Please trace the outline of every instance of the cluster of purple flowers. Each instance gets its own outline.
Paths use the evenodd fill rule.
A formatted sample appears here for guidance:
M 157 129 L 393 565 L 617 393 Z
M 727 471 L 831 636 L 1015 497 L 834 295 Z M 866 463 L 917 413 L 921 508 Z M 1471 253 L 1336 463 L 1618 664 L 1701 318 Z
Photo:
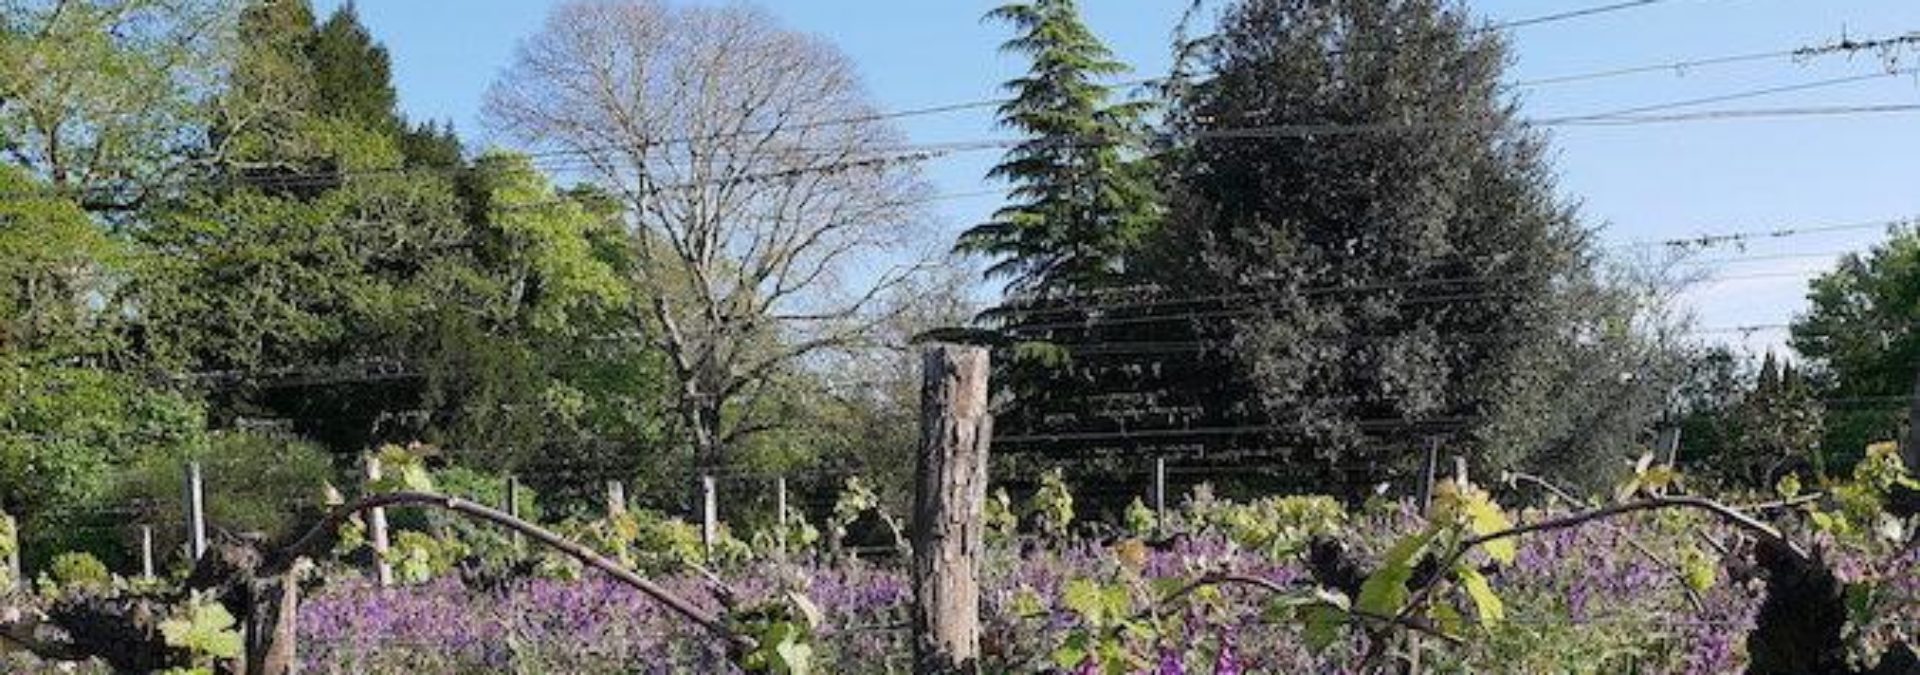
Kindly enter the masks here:
M 1427 663 L 1472 672 L 1562 672 L 1571 669 L 1629 672 L 1732 673 L 1744 668 L 1744 639 L 1759 603 L 1761 581 L 1716 560 L 1711 586 L 1691 587 L 1677 563 L 1683 548 L 1712 547 L 1729 534 L 1708 523 L 1672 524 L 1653 516 L 1615 520 L 1523 538 L 1514 563 L 1493 572 L 1494 584 L 1507 605 L 1507 620 L 1494 629 L 1474 629 L 1465 646 L 1426 645 Z M 503 589 L 475 590 L 450 579 L 412 588 L 378 589 L 356 582 L 329 585 L 301 608 L 301 655 L 308 672 L 597 672 L 725 672 L 725 654 L 711 637 L 676 619 L 642 595 L 606 580 L 524 580 Z M 1051 654 L 1080 621 L 1061 601 L 1068 580 L 1129 578 L 1142 592 L 1212 571 L 1230 571 L 1287 584 L 1309 577 L 1299 561 L 1241 549 L 1220 536 L 1202 533 L 1148 552 L 1143 564 L 1123 565 L 1109 547 L 1095 542 L 992 550 L 983 566 L 983 649 L 989 662 L 1014 673 L 1056 668 Z M 1137 644 L 1143 670 L 1168 675 L 1270 672 L 1356 672 L 1371 647 L 1360 630 L 1351 632 L 1320 653 L 1306 648 L 1299 625 L 1265 611 L 1269 598 L 1257 590 L 1222 588 L 1218 596 L 1170 610 L 1152 644 Z M 744 600 L 769 597 L 799 584 L 826 618 L 816 637 L 817 658 L 831 673 L 910 672 L 905 618 L 911 592 L 903 571 L 889 565 L 810 562 L 791 565 L 757 564 L 726 575 Z M 1881 641 L 1912 640 L 1920 619 L 1920 551 L 1871 555 L 1836 547 L 1827 552 L 1843 575 L 1882 580 L 1880 614 L 1859 629 Z M 1381 548 L 1415 524 L 1403 512 L 1356 517 L 1349 532 L 1363 559 L 1376 560 Z M 677 593 L 717 607 L 703 582 L 691 577 L 664 580 Z M 1468 609 L 1464 597 L 1443 599 Z

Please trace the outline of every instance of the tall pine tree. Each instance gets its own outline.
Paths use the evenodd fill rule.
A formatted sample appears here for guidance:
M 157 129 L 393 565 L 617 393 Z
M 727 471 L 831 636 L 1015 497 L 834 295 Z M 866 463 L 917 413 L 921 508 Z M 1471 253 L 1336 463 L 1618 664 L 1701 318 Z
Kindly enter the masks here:
M 1000 122 L 1025 136 L 989 174 L 1013 185 L 1013 203 L 997 211 L 992 219 L 961 234 L 958 249 L 994 257 L 988 276 L 1009 280 L 1008 290 L 1017 297 L 1047 298 L 1110 285 L 1123 276 L 1139 242 L 1156 222 L 1156 198 L 1138 156 L 1145 103 L 1112 103 L 1108 86 L 1100 80 L 1128 71 L 1082 22 L 1074 0 L 1034 0 L 1001 6 L 987 16 L 1011 24 L 1017 32 L 1001 49 L 1030 59 L 1030 72 L 1005 84 L 1014 97 L 999 108 Z

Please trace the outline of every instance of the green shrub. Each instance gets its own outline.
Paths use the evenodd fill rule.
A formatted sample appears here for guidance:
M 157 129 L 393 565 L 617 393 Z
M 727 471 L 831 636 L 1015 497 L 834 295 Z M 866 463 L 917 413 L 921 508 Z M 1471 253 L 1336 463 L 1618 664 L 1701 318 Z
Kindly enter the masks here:
M 204 419 L 200 407 L 185 397 L 147 386 L 140 378 L 99 370 L 30 363 L 0 353 L 0 390 L 10 394 L 0 397 L 0 494 L 7 495 L 7 508 L 18 520 L 23 566 L 41 570 L 56 552 L 87 549 L 109 557 L 125 543 L 112 540 L 116 533 L 85 517 L 103 509 L 127 506 L 113 491 L 116 472 L 143 457 L 193 452 L 204 446 Z M 170 502 L 179 502 L 179 471 L 176 464 L 165 494 Z
M 43 592 L 48 593 L 77 590 L 105 590 L 113 585 L 113 576 L 105 565 L 92 554 L 84 552 L 67 552 L 56 555 L 40 581 Z
M 151 519 L 160 522 L 184 522 L 184 511 L 181 498 L 183 467 L 190 461 L 201 462 L 209 525 L 237 532 L 257 532 L 272 538 L 286 537 L 297 524 L 299 511 L 325 508 L 325 487 L 334 474 L 330 456 L 315 444 L 295 439 L 273 437 L 247 432 L 220 432 L 212 435 L 204 451 L 185 449 L 147 454 L 118 473 L 113 501 L 119 504 L 145 504 Z M 185 538 L 176 528 L 154 528 L 156 551 L 178 550 Z

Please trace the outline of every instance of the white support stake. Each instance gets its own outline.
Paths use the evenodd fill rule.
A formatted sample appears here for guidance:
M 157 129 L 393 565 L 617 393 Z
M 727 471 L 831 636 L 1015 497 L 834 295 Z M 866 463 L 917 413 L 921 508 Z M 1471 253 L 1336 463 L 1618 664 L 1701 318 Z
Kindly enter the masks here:
M 783 557 L 787 552 L 787 532 L 789 523 L 787 481 L 785 476 L 778 476 L 776 480 L 775 490 L 777 534 L 777 543 L 779 552 Z
M 197 562 L 207 550 L 204 487 L 201 465 L 197 462 L 190 462 L 187 467 L 186 490 L 187 521 L 188 529 L 187 537 L 188 553 L 192 561 Z
M 384 507 L 376 507 L 368 510 L 368 527 L 374 554 L 377 583 L 382 587 L 392 586 L 394 582 L 392 567 L 388 560 L 389 542 L 386 514 Z M 370 453 L 365 455 L 364 464 L 365 479 L 369 488 L 380 481 L 382 477 L 381 463 L 377 454 Z
M 141 525 L 141 544 L 142 578 L 149 581 L 155 578 L 153 548 L 153 534 L 151 526 Z
M 715 478 L 711 475 L 703 475 L 701 479 L 702 501 L 702 538 L 706 559 L 709 564 L 713 563 L 715 545 L 717 538 L 717 506 Z
M 609 517 L 617 517 L 625 515 L 627 511 L 626 497 L 624 491 L 624 484 L 618 480 L 609 480 L 606 484 L 606 512 Z
M 517 476 L 509 475 L 506 480 L 506 491 L 504 507 L 508 514 L 517 518 L 521 517 L 520 508 L 521 497 L 520 492 L 520 485 Z M 524 547 L 523 534 L 516 530 L 512 535 L 511 539 L 513 548 L 516 553 L 523 551 Z

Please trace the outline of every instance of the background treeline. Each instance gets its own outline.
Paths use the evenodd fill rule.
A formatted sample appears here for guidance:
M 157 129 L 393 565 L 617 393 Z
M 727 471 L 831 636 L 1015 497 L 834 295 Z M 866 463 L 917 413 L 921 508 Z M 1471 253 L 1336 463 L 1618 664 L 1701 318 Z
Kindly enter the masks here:
M 399 114 L 387 54 L 347 6 L 323 19 L 303 0 L 0 0 L 0 477 L 4 510 L 21 518 L 30 563 L 70 547 L 119 556 L 128 523 L 176 519 L 181 464 L 208 463 L 216 524 L 276 531 L 381 443 L 427 443 L 442 462 L 526 481 L 550 511 L 595 509 L 603 480 L 627 480 L 636 502 L 684 510 L 698 472 L 752 477 L 790 470 L 798 487 L 864 473 L 893 501 L 907 493 L 917 380 L 908 340 L 930 328 L 975 323 L 999 347 L 999 468 L 1018 490 L 1031 465 L 1066 466 L 1071 481 L 1136 493 L 1150 457 L 1168 457 L 1224 489 L 1359 494 L 1382 482 L 1408 486 L 1431 441 L 1489 473 L 1519 469 L 1586 487 L 1607 484 L 1667 426 L 1680 426 L 1688 472 L 1758 487 L 1786 472 L 1841 474 L 1867 442 L 1899 436 L 1920 346 L 1920 239 L 1906 231 L 1817 281 L 1792 343 L 1805 360 L 1753 362 L 1688 342 L 1670 278 L 1618 260 L 1553 181 L 1544 134 L 1525 125 L 1501 84 L 1508 47 L 1458 3 L 1439 0 L 1239 0 L 1181 26 L 1176 74 L 1138 86 L 1065 0 L 1029 0 L 993 11 L 1033 70 L 1009 84 L 999 118 L 1020 140 L 991 175 L 1013 188 L 1006 206 L 958 241 L 1006 292 L 975 320 L 964 265 L 869 236 L 924 222 L 925 181 L 864 95 L 845 56 L 748 8 L 676 8 L 651 2 L 562 4 L 490 92 L 487 117 L 527 152 L 475 151 L 445 125 Z M 628 71 L 594 57 L 668 64 L 684 81 L 619 81 Z M 764 114 L 730 116 L 758 99 L 791 102 L 774 135 Z M 767 491 L 743 485 L 725 507 L 745 511 Z M 607 77 L 606 98 L 566 78 Z
M 1101 86 L 1129 78 L 1064 0 L 1032 0 L 995 11 L 1015 29 L 1004 49 L 1033 59 L 1028 76 L 1011 82 L 1000 120 L 1026 137 L 993 172 L 1016 186 L 1011 204 L 961 238 L 961 248 L 989 255 L 1007 294 L 985 317 L 1001 331 L 1010 402 L 999 424 L 1000 451 L 1072 463 L 1085 483 L 1119 486 L 1122 504 L 1144 484 L 1153 457 L 1170 457 L 1193 478 L 1256 492 L 1286 489 L 1358 496 L 1382 484 L 1411 491 L 1432 443 L 1493 476 L 1520 470 L 1589 489 L 1610 482 L 1673 427 L 1681 429 L 1678 457 L 1691 473 L 1739 486 L 1766 487 L 1784 474 L 1841 475 L 1869 442 L 1899 438 L 1915 376 L 1914 234 L 1901 230 L 1884 249 L 1851 258 L 1812 286 L 1813 311 L 1794 324 L 1792 344 L 1807 360 L 1745 357 L 1689 339 L 1690 320 L 1672 301 L 1688 280 L 1674 264 L 1693 252 L 1682 244 L 1627 251 L 1607 244 L 1554 182 L 1545 134 L 1522 121 L 1502 75 L 1511 58 L 1500 32 L 1488 29 L 1460 3 L 1437 0 L 1243 0 L 1189 14 L 1172 75 L 1125 87 Z
M 677 384 L 638 313 L 649 287 L 632 281 L 643 259 L 616 200 L 594 187 L 556 188 L 533 156 L 469 150 L 447 125 L 408 119 L 398 112 L 386 52 L 357 20 L 350 3 L 321 21 L 304 0 L 233 2 L 131 0 L 110 2 L 6 2 L 0 35 L 0 390 L 0 498 L 21 523 L 30 568 L 56 551 L 85 548 L 124 565 L 129 522 L 155 523 L 163 549 L 178 542 L 182 466 L 191 458 L 206 463 L 213 523 L 225 528 L 277 532 L 299 508 L 319 502 L 324 484 L 354 485 L 359 455 L 386 442 L 438 447 L 441 461 L 519 477 L 553 510 L 597 508 L 604 480 L 625 480 L 638 501 L 679 510 L 692 489 L 692 452 L 674 408 Z M 854 394 L 792 367 L 769 376 L 780 395 L 762 397 L 792 422 L 742 444 L 729 470 L 778 469 L 802 463 L 852 465 L 913 439 L 909 363 L 880 351 L 838 364 L 835 373 L 866 382 Z M 932 289 L 914 306 L 936 315 L 958 296 Z M 903 318 L 872 333 L 897 334 L 913 321 Z

